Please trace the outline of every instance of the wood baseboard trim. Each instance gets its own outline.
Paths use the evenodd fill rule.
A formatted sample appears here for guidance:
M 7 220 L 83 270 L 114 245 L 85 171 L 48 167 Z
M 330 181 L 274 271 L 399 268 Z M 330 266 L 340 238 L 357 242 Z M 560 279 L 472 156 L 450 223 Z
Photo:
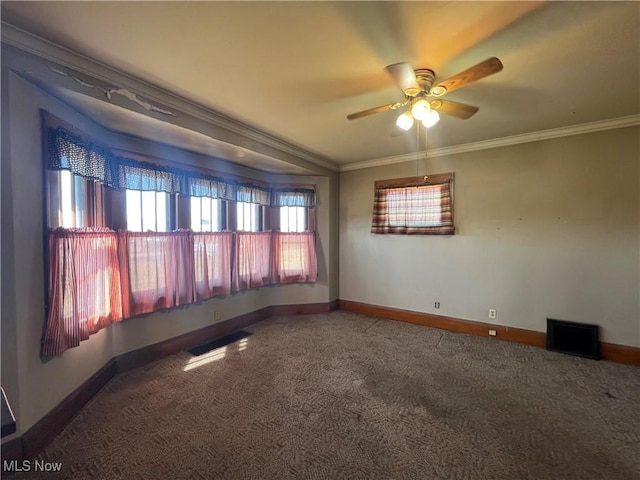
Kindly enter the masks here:
M 156 361 L 179 352 L 205 343 L 214 339 L 223 337 L 229 334 L 270 317 L 270 306 L 261 309 L 210 325 L 206 327 L 145 347 L 121 355 L 115 358 L 116 373 L 122 373 Z
M 422 325 L 456 332 L 488 337 L 489 330 L 496 330 L 496 338 L 509 341 L 540 347 L 546 347 L 546 337 L 544 333 L 522 329 L 466 320 L 450 317 L 412 311 L 379 306 L 344 300 L 339 300 L 339 308 L 346 311 Z
M 145 347 L 115 357 L 69 395 L 58 405 L 22 435 L 1 445 L 2 460 L 21 460 L 33 458 L 60 433 L 67 424 L 95 394 L 99 392 L 115 374 L 123 373 L 185 350 L 224 336 L 276 315 L 323 313 L 338 309 L 338 300 L 332 302 L 281 306 L 270 306 L 210 325 L 206 327 Z
M 476 322 L 455 318 L 373 305 L 339 299 L 339 309 L 376 317 L 407 322 L 437 328 L 487 337 L 489 329 L 496 330 L 496 338 L 504 340 L 538 347 L 546 349 L 546 334 L 541 332 L 480 322 Z M 633 365 L 640 365 L 640 348 L 601 342 L 601 359 L 619 363 Z
M 284 316 L 302 314 L 313 314 L 328 313 L 338 309 L 338 300 L 327 303 L 302 304 L 298 305 L 281 305 L 271 306 L 270 316 Z
M 602 359 L 618 363 L 640 366 L 640 348 L 629 346 L 601 342 L 600 347 Z
M 48 444 L 80 410 L 116 373 L 115 363 L 112 358 L 107 364 L 100 369 L 45 416 L 22 435 L 22 442 L 24 458 L 32 458 Z

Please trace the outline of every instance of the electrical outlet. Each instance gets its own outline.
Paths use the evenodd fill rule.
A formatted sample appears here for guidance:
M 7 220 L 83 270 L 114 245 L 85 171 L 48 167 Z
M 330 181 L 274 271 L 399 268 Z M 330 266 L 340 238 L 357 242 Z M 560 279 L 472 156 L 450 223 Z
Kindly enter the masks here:
M 497 317 L 497 313 L 496 309 L 491 308 L 489 311 L 488 315 L 490 319 L 495 319 Z
M 439 309 L 440 307 L 440 302 L 438 301 L 437 300 L 434 304 L 434 308 Z
M 214 320 L 220 320 L 221 318 L 221 312 L 219 311 L 215 311 L 214 314 Z
M 497 331 L 495 330 L 489 330 L 489 336 L 497 336 Z

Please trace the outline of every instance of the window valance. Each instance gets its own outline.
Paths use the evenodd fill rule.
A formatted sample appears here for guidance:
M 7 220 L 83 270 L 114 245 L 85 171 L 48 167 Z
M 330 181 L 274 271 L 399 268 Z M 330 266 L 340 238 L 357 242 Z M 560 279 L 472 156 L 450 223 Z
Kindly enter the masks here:
M 311 189 L 293 188 L 287 189 L 272 189 L 272 205 L 278 207 L 286 206 L 301 207 L 310 207 L 315 206 L 315 191 Z
M 121 190 L 129 189 L 148 191 L 158 191 L 187 196 L 204 197 L 233 201 L 253 203 L 269 206 L 315 206 L 315 191 L 311 188 L 271 188 L 205 174 L 177 167 L 158 165 L 116 155 L 113 151 L 73 133 L 62 127 L 57 127 L 48 130 L 48 170 L 68 170 L 75 174 L 101 183 L 111 188 Z

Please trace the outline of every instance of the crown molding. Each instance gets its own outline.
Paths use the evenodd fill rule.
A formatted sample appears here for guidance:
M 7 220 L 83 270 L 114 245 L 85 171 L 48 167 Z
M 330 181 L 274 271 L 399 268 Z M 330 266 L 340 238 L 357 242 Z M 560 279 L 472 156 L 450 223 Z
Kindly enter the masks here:
M 332 171 L 338 171 L 339 167 L 335 162 L 296 146 L 222 114 L 139 79 L 119 70 L 5 22 L 1 22 L 1 34 L 2 42 L 40 58 L 110 84 L 124 88 L 156 103 L 160 103 L 182 113 L 242 136 L 247 139 Z
M 493 148 L 508 146 L 570 136 L 640 125 L 640 114 L 601 121 L 593 122 L 523 134 L 452 146 L 427 150 L 426 154 L 427 158 L 431 158 Z M 348 171 L 387 165 L 419 160 L 424 158 L 425 151 L 411 153 L 341 165 L 340 171 Z
M 148 99 L 162 104 L 207 123 L 217 126 L 256 143 L 279 151 L 299 159 L 332 171 L 347 171 L 413 161 L 425 157 L 424 151 L 340 165 L 328 159 L 310 152 L 207 108 L 92 59 L 7 23 L 1 22 L 2 42 L 43 59 L 74 70 L 85 75 L 126 88 Z M 519 144 L 632 126 L 640 125 L 640 114 L 624 117 L 510 136 L 441 148 L 427 150 L 426 157 L 430 158 Z

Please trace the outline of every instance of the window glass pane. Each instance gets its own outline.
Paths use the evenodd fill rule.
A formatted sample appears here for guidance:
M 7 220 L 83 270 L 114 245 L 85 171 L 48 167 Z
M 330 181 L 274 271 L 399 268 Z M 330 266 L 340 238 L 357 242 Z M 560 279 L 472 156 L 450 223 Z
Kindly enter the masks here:
M 237 202 L 237 231 L 244 231 L 255 232 L 260 231 L 259 226 L 259 205 L 245 202 Z
M 61 216 L 60 223 L 63 228 L 71 228 L 75 227 L 75 220 L 73 187 L 72 174 L 66 170 L 60 170 L 60 210 Z
M 221 199 L 210 199 L 211 205 L 211 227 L 210 231 L 214 232 L 221 231 Z
M 212 231 L 211 205 L 211 198 L 201 198 L 202 208 L 202 222 L 201 220 L 202 227 L 202 231 L 208 232 Z
M 152 191 L 142 191 L 142 231 L 156 231 L 156 192 Z
M 127 229 L 130 231 L 142 231 L 142 216 L 141 195 L 141 191 L 126 190 L 126 199 L 127 221 Z
M 304 232 L 307 228 L 306 224 L 307 222 L 307 211 L 305 207 L 292 207 L 286 206 L 284 207 L 280 207 L 280 231 L 285 232 Z
M 199 232 L 214 232 L 221 231 L 221 199 L 213 199 L 206 197 L 191 197 L 191 230 Z
M 168 206 L 169 194 L 165 192 L 126 190 L 127 229 L 130 231 L 147 231 L 164 232 L 168 231 Z
M 191 230 L 198 232 L 202 232 L 201 215 L 201 197 L 191 197 L 190 201 L 191 205 Z
M 75 227 L 80 228 L 85 227 L 85 216 L 86 182 L 83 178 L 77 175 L 73 175 L 74 189 L 73 187 L 74 199 L 73 198 L 74 203 L 73 207 L 75 212 Z
M 53 185 L 57 185 L 57 190 L 53 198 L 57 199 L 56 211 L 53 218 L 57 218 L 56 223 L 53 227 L 74 228 L 80 228 L 85 227 L 85 204 L 88 200 L 86 197 L 86 180 L 80 176 L 74 175 L 69 171 L 65 170 L 61 170 L 53 173 L 57 178 Z
M 155 197 L 156 219 L 155 221 L 156 225 L 156 231 L 161 232 L 166 232 L 169 230 L 168 225 L 168 206 L 169 194 L 165 192 L 155 192 Z
M 280 231 L 285 232 L 289 232 L 289 207 L 281 207 L 280 210 Z

